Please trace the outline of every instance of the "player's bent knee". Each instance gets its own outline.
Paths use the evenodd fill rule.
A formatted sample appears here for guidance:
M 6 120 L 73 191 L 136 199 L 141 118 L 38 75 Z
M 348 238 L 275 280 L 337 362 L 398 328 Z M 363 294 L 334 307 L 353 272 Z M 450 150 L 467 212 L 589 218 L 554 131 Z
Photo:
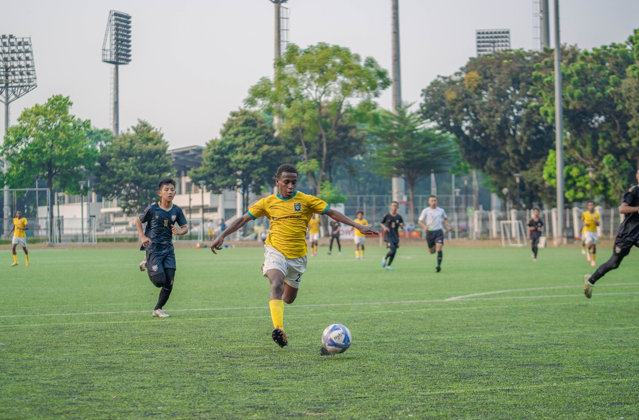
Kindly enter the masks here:
M 166 285 L 166 275 L 163 271 L 163 273 L 156 274 L 149 277 L 151 281 L 156 287 L 160 288 Z

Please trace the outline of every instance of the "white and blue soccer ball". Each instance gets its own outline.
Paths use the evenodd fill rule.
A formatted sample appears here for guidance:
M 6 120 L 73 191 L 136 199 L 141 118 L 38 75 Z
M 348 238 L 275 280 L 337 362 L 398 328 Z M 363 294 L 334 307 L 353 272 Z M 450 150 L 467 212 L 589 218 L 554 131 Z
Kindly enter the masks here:
M 322 335 L 322 345 L 329 353 L 336 354 L 343 353 L 351 346 L 352 340 L 352 336 L 348 328 L 341 324 L 332 324 L 325 329 Z

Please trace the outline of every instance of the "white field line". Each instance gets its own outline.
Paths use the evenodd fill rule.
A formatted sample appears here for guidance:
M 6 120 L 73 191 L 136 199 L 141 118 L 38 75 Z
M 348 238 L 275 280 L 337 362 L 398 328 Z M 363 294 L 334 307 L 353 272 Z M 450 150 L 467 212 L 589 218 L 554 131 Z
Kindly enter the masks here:
M 449 301 L 453 301 L 462 299 L 473 298 L 473 297 L 489 295 L 506 293 L 527 291 L 544 290 L 558 289 L 578 287 L 583 287 L 581 286 L 576 286 L 562 286 L 544 287 L 521 289 L 515 289 L 485 292 L 467 295 L 452 297 L 444 300 Z M 597 287 L 611 286 L 634 285 L 639 285 L 639 283 L 619 283 L 615 284 L 604 284 L 596 286 Z
M 491 292 L 487 292 L 444 299 L 373 302 L 334 303 L 298 305 L 287 307 L 291 309 L 300 308 L 323 307 L 364 306 L 387 305 L 414 304 L 419 303 L 440 303 L 460 300 L 469 301 L 498 300 L 523 299 L 563 298 L 568 297 L 582 297 L 582 294 L 572 295 L 517 296 L 486 298 L 474 298 L 472 297 L 494 294 L 522 291 L 570 288 L 580 287 L 582 286 L 556 286 L 554 287 L 545 287 L 525 289 L 515 289 Z M 0 315 L 1 318 L 55 317 L 64 316 L 118 315 L 127 314 L 150 313 L 150 310 L 141 310 L 139 311 L 116 311 L 73 313 L 33 314 L 11 315 Z M 167 312 L 189 312 L 212 311 L 264 310 L 269 308 L 265 306 L 249 306 L 245 307 L 202 308 L 179 309 L 167 310 Z M 624 293 L 597 293 L 596 296 L 629 295 L 634 295 L 639 294 L 639 292 L 626 292 Z M 639 283 L 619 283 L 615 284 L 606 284 L 597 287 L 610 286 L 639 285 Z

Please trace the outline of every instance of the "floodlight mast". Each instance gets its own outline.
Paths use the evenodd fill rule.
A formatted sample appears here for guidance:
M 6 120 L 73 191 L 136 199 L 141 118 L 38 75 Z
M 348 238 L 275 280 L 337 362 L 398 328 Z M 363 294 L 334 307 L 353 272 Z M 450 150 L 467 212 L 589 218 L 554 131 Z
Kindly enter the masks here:
M 131 60 L 131 16 L 125 13 L 111 10 L 109 16 L 102 49 L 102 61 L 114 65 L 113 84 L 113 131 L 115 136 L 119 137 L 119 66 L 129 64 Z
M 393 112 L 397 114 L 398 108 L 402 106 L 401 83 L 401 66 L 400 43 L 399 14 L 399 0 L 391 0 L 392 14 L 392 104 Z M 392 200 L 400 202 L 405 200 L 405 183 L 403 178 L 399 177 L 392 177 Z M 405 209 L 402 204 L 400 211 L 405 214 Z
M 15 101 L 36 88 L 37 84 L 33 55 L 32 45 L 30 37 L 25 37 L 19 38 L 12 35 L 0 35 L 0 102 L 5 103 L 5 132 L 8 133 L 9 125 L 9 111 L 10 103 Z M 4 205 L 3 210 L 4 226 L 4 232 L 8 232 L 10 228 L 11 211 L 9 186 L 5 184 L 4 191 Z M 9 166 L 8 160 L 4 157 L 3 171 L 6 172 Z

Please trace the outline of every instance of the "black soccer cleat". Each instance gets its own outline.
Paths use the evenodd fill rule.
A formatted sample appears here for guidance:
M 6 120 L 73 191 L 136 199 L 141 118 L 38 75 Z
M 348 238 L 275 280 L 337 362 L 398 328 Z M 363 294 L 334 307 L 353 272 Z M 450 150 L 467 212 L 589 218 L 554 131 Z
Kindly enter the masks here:
M 441 271 L 441 267 L 439 266 L 436 267 L 436 272 L 440 273 L 439 272 Z
M 288 343 L 285 332 L 281 329 L 279 328 L 275 328 L 272 332 L 272 340 L 282 348 L 288 345 Z

